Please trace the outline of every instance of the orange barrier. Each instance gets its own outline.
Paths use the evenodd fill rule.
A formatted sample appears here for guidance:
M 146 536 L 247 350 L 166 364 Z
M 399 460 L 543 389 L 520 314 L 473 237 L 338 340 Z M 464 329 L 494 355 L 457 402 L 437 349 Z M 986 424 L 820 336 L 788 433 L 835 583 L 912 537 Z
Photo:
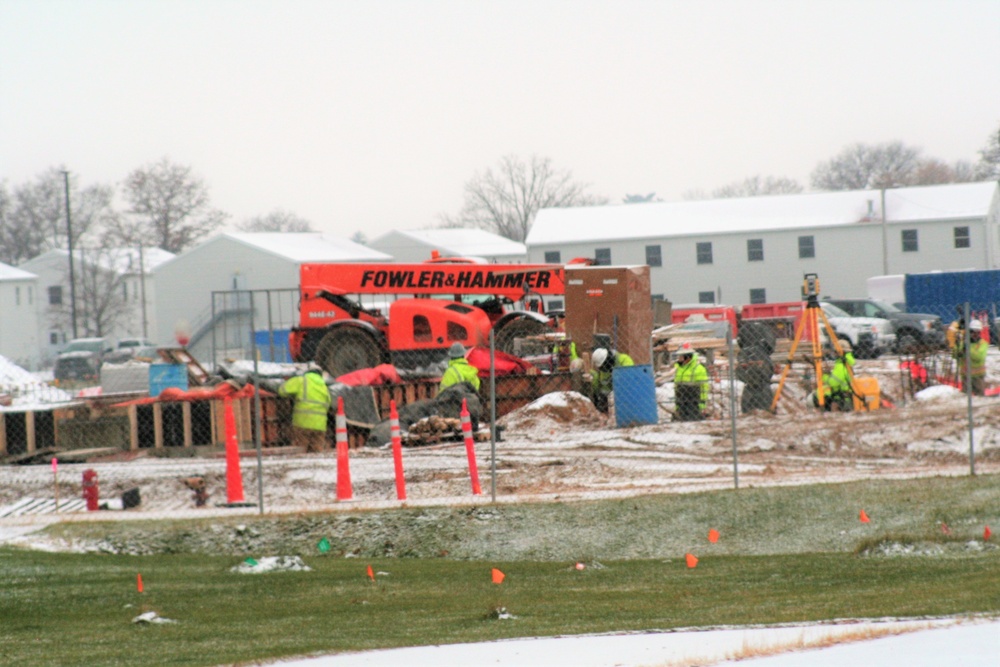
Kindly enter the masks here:
M 482 493 L 479 480 L 477 464 L 475 454 L 474 440 L 472 432 L 470 414 L 467 408 L 467 401 L 463 398 L 462 408 L 460 413 L 461 423 L 467 454 L 473 494 L 478 496 Z
M 346 419 L 342 397 L 338 397 L 338 404 L 335 425 L 335 433 L 337 457 L 337 483 L 336 492 L 338 501 L 352 500 L 352 488 L 349 464 L 349 450 Z
M 399 419 L 395 401 L 393 399 L 390 403 L 390 416 L 391 438 L 395 472 L 397 499 L 402 501 L 406 500 L 405 480 L 403 471 L 402 454 Z

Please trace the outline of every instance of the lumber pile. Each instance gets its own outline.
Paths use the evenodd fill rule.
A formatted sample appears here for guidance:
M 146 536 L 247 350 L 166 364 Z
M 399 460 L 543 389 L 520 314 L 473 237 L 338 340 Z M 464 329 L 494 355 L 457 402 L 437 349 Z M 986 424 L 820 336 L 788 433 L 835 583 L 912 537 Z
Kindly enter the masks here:
M 453 442 L 463 442 L 464 438 L 461 425 L 461 420 L 457 418 L 448 418 L 435 415 L 431 415 L 413 423 L 405 433 L 401 434 L 401 445 L 409 447 L 414 447 Z M 476 441 L 487 439 L 488 433 L 477 432 L 473 434 Z

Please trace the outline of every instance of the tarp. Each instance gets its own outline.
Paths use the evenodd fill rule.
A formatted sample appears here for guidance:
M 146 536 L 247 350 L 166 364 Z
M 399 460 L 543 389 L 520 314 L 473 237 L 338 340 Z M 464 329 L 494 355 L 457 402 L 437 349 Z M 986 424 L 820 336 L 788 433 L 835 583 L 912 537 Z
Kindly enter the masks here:
M 189 402 L 205 400 L 221 400 L 226 398 L 237 399 L 253 397 L 254 391 L 253 384 L 246 384 L 240 388 L 229 382 L 223 382 L 210 389 L 203 388 L 190 390 L 185 390 L 177 388 L 166 388 L 156 397 L 147 397 L 115 404 L 111 407 L 123 407 L 133 405 L 144 405 L 159 402 Z M 273 396 L 273 394 L 262 389 L 261 396 Z
M 386 384 L 395 384 L 402 383 L 403 380 L 394 366 L 390 364 L 382 364 L 372 368 L 361 369 L 345 374 L 336 378 L 336 382 L 350 386 L 362 386 Z
M 495 355 L 495 371 L 497 376 L 521 373 L 526 373 L 533 368 L 531 364 L 518 357 L 496 350 Z M 466 358 L 469 364 L 478 369 L 480 378 L 488 378 L 490 374 L 490 352 L 488 348 L 477 346 L 467 352 Z

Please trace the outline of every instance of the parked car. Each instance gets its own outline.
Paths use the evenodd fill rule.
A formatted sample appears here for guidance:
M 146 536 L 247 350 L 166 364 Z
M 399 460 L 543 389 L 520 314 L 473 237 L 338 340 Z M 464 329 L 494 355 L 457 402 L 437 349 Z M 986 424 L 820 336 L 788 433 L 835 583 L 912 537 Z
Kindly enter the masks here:
M 854 350 L 855 356 L 861 358 L 873 358 L 895 349 L 896 337 L 892 324 L 888 319 L 867 317 L 855 317 L 831 303 L 826 301 L 820 301 L 820 307 L 839 338 L 849 340 Z
M 823 301 L 834 304 L 852 316 L 887 319 L 892 323 L 896 338 L 895 352 L 911 352 L 918 349 L 942 349 L 946 344 L 945 332 L 946 326 L 938 315 L 923 313 L 914 313 L 906 312 L 889 303 L 880 300 L 868 298 L 840 299 L 824 297 Z
M 107 355 L 113 353 L 113 349 L 107 339 L 102 337 L 73 338 L 57 357 L 53 371 L 53 378 L 58 381 L 95 381 L 99 378 L 100 368 Z
M 134 355 L 137 348 L 144 348 L 155 347 L 155 343 L 152 342 L 145 338 L 139 337 L 128 337 L 119 339 L 116 349 L 119 351 L 127 352 Z

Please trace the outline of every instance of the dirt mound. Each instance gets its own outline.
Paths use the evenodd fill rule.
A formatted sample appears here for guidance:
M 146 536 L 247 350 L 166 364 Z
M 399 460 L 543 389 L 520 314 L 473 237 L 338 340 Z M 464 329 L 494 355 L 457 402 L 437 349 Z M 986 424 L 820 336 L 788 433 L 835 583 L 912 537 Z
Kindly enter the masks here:
M 547 436 L 553 431 L 571 426 L 575 429 L 591 427 L 605 427 L 608 418 L 594 407 L 590 400 L 578 392 L 568 391 L 548 393 L 531 403 L 508 414 L 498 420 L 499 424 L 512 434 L 529 435 L 533 432 L 541 433 Z

